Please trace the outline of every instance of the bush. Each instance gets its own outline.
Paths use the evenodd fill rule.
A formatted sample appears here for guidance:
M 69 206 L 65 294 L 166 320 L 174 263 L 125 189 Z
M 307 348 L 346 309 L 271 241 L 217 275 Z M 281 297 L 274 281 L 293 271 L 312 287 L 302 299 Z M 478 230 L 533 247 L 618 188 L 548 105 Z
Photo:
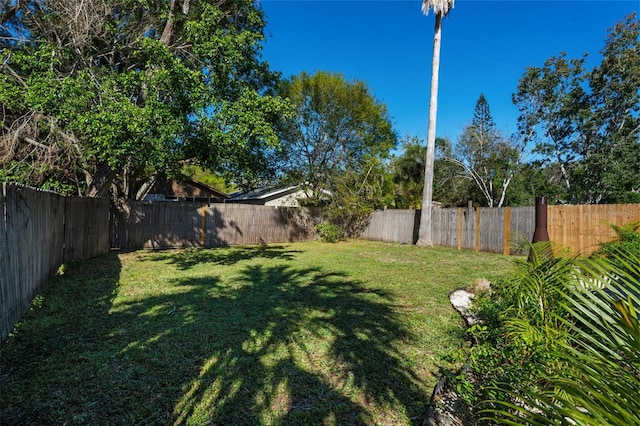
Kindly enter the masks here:
M 496 401 L 496 408 L 486 413 L 492 421 L 517 425 L 573 424 L 586 425 L 640 425 L 640 400 L 637 396 L 640 382 L 640 324 L 638 308 L 640 304 L 640 256 L 632 253 L 615 252 L 609 257 L 598 257 L 587 260 L 582 266 L 585 273 L 576 277 L 591 279 L 596 276 L 600 286 L 587 288 L 581 285 L 573 285 L 562 297 L 567 312 L 564 320 L 569 332 L 569 338 L 552 353 L 559 367 L 553 368 L 541 375 L 540 379 L 553 384 L 553 388 L 523 387 L 511 389 L 508 399 Z
M 540 380 L 544 372 L 557 366 L 553 352 L 568 338 L 567 326 L 560 320 L 566 313 L 562 295 L 572 281 L 575 258 L 550 258 L 541 254 L 541 250 L 547 250 L 546 246 L 538 244 L 531 248 L 539 255 L 532 256 L 533 262 L 520 262 L 516 274 L 494 284 L 492 293 L 476 299 L 474 308 L 484 322 L 468 330 L 470 337 L 477 344 L 468 351 L 467 374 L 458 375 L 453 382 L 455 388 L 465 400 L 480 409 L 491 409 L 494 405 L 493 400 L 509 400 L 509 391 L 521 387 L 545 387 L 550 384 Z
M 323 242 L 334 243 L 344 239 L 344 232 L 342 228 L 338 225 L 327 222 L 316 225 L 316 232 L 317 234 Z
M 640 222 L 632 222 L 625 225 L 619 226 L 612 224 L 608 224 L 616 232 L 616 237 L 611 241 L 599 244 L 601 247 L 594 253 L 597 255 L 611 258 L 614 253 L 621 251 L 636 255 L 640 255 L 640 232 L 637 231 L 640 229 Z
M 552 424 L 584 424 L 588 425 L 627 424 L 640 424 L 640 400 L 636 397 L 640 384 L 640 322 L 638 318 L 640 303 L 640 252 L 621 248 L 627 243 L 635 244 L 634 226 L 618 228 L 621 236 L 592 258 L 586 259 L 534 255 L 531 262 L 522 263 L 516 274 L 494 285 L 494 292 L 476 301 L 476 307 L 484 322 L 468 330 L 476 345 L 469 350 L 466 372 L 453 378 L 454 388 L 490 423 L 519 425 Z

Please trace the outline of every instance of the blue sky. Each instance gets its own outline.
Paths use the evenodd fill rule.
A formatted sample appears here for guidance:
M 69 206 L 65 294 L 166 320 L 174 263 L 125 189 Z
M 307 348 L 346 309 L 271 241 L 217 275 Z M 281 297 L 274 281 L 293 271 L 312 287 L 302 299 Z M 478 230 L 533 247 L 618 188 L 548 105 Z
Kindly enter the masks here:
M 443 22 L 437 135 L 447 137 L 454 142 L 471 119 L 477 99 L 482 92 L 488 101 L 497 126 L 507 135 L 515 130 L 518 112 L 510 99 L 526 66 L 541 66 L 546 59 L 563 51 L 570 57 L 579 57 L 588 52 L 590 67 L 600 62 L 599 50 L 604 46 L 607 30 L 626 15 L 640 9 L 640 0 L 610 1 L 585 1 L 456 0 L 454 9 Z M 426 141 L 434 19 L 434 15 L 425 16 L 420 12 L 421 0 L 261 0 L 267 21 L 263 58 L 286 77 L 306 71 L 322 70 L 341 73 L 349 80 L 356 79 L 364 81 L 378 100 L 386 104 L 399 136 L 417 136 Z

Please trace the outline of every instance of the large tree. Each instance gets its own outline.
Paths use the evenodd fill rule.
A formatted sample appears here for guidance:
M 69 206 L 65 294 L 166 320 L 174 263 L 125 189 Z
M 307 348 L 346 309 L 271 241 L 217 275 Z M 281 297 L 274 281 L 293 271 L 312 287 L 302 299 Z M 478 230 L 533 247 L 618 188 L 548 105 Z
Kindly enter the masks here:
M 427 150 L 425 164 L 425 179 L 424 183 L 422 208 L 417 245 L 426 246 L 433 245 L 431 224 L 433 187 L 436 129 L 438 84 L 439 78 L 440 52 L 442 20 L 454 6 L 454 0 L 423 0 L 422 5 L 422 11 L 426 16 L 432 8 L 436 16 L 435 17 L 431 79 L 429 111 L 429 119 L 427 141 Z
M 287 104 L 272 92 L 278 77 L 259 59 L 264 22 L 262 13 L 251 0 L 21 0 L 7 3 L 0 17 L 0 103 L 2 108 L 0 142 L 1 179 L 22 181 L 37 186 L 47 186 L 91 196 L 104 195 L 115 186 L 120 197 L 141 197 L 160 174 L 179 170 L 186 160 L 216 172 L 232 174 L 239 185 L 254 182 L 263 170 L 265 152 L 277 145 L 278 139 L 273 124 L 286 110 Z
M 543 165 L 560 171 L 565 192 L 564 201 L 575 203 L 611 203 L 640 201 L 640 184 L 637 178 L 640 167 L 640 54 L 640 24 L 636 15 L 632 14 L 610 29 L 605 45 L 601 52 L 603 58 L 601 63 L 590 70 L 585 68 L 586 55 L 579 59 L 568 59 L 564 53 L 549 59 L 540 67 L 529 67 L 520 80 L 514 102 L 521 112 L 519 123 L 521 133 L 531 135 L 537 142 L 537 154 L 545 161 Z
M 323 204 L 339 186 L 341 179 L 356 173 L 366 180 L 372 177 L 371 170 L 376 169 L 380 160 L 388 157 L 390 151 L 397 143 L 386 106 L 375 99 L 362 81 L 346 81 L 343 75 L 329 72 L 318 72 L 311 74 L 304 72 L 282 84 L 282 93 L 296 108 L 295 118 L 284 123 L 282 137 L 282 167 L 288 181 L 297 184 L 302 184 L 308 192 L 310 204 Z
M 453 160 L 464 172 L 464 177 L 470 181 L 475 191 L 471 191 L 469 198 L 489 207 L 502 207 L 507 201 L 508 191 L 515 176 L 522 163 L 522 160 L 527 143 L 527 138 L 518 138 L 514 136 L 510 138 L 504 137 L 497 128 L 490 110 L 490 106 L 482 93 L 477 100 L 472 121 L 466 128 L 457 143 Z

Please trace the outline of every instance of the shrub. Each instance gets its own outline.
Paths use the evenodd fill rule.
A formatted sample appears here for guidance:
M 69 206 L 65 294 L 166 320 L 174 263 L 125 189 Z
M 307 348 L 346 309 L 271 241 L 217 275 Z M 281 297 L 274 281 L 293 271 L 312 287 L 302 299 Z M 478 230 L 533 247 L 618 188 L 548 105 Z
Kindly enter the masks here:
M 619 226 L 613 224 L 609 224 L 616 234 L 616 237 L 611 241 L 599 244 L 601 246 L 595 253 L 596 256 L 602 256 L 611 258 L 614 252 L 623 251 L 628 253 L 632 253 L 636 255 L 640 255 L 640 232 L 638 232 L 640 228 L 640 222 L 632 222 L 625 225 Z
M 476 344 L 468 352 L 467 373 L 456 376 L 453 385 L 463 398 L 480 409 L 489 409 L 495 405 L 492 400 L 510 400 L 509 393 L 512 389 L 522 387 L 546 387 L 551 384 L 539 380 L 545 370 L 558 367 L 553 353 L 568 337 L 567 325 L 560 319 L 566 313 L 562 295 L 572 281 L 575 258 L 551 258 L 540 254 L 549 247 L 538 244 L 531 248 L 537 253 L 531 262 L 520 262 L 516 273 L 504 280 L 496 282 L 491 293 L 476 298 L 475 309 L 484 322 L 469 329 L 469 335 Z
M 482 422 L 517 425 L 554 424 L 615 425 L 640 424 L 640 401 L 637 397 L 640 381 L 640 253 L 621 243 L 635 240 L 633 226 L 619 228 L 619 238 L 594 257 L 587 259 L 533 255 L 530 262 L 521 263 L 517 273 L 494 285 L 494 292 L 476 301 L 476 308 L 485 322 L 468 330 L 477 343 L 469 352 L 467 373 L 454 378 L 455 389 L 483 416 Z
M 323 242 L 332 243 L 338 242 L 344 238 L 344 232 L 342 228 L 338 225 L 327 222 L 316 225 L 316 232 L 317 234 Z
M 568 316 L 564 319 L 571 336 L 553 354 L 564 367 L 553 369 L 544 373 L 541 379 L 554 384 L 553 388 L 524 387 L 511 390 L 508 399 L 499 400 L 494 404 L 500 408 L 487 413 L 492 421 L 517 425 L 576 424 L 583 425 L 623 425 L 640 424 L 640 400 L 637 393 L 640 388 L 640 323 L 638 312 L 640 301 L 640 255 L 613 250 L 608 257 L 591 259 L 584 265 L 585 277 L 599 276 L 602 288 L 570 287 L 563 297 Z

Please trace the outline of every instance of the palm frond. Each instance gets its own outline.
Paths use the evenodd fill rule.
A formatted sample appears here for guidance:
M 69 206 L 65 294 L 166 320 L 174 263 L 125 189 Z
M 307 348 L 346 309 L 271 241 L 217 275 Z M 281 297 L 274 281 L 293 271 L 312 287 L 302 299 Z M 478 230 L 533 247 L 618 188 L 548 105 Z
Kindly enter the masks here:
M 428 15 L 430 10 L 433 10 L 436 15 L 440 14 L 443 17 L 447 15 L 452 8 L 453 10 L 455 0 L 423 0 L 422 5 L 422 12 L 426 15 Z
M 561 309 L 555 313 L 562 315 L 558 318 L 569 337 L 554 349 L 554 356 L 562 362 L 562 367 L 547 373 L 540 379 L 553 384 L 554 389 L 532 387 L 525 389 L 506 391 L 511 400 L 486 401 L 495 409 L 484 411 L 488 419 L 506 424 L 550 424 L 617 425 L 640 424 L 640 400 L 638 392 L 640 386 L 640 254 L 615 249 L 606 258 L 598 257 L 574 264 L 572 275 L 573 285 L 559 286 Z M 523 333 L 528 324 L 520 320 L 511 323 Z M 544 280 L 554 280 L 562 277 L 549 274 L 538 278 Z M 539 272 L 540 263 L 528 273 Z

